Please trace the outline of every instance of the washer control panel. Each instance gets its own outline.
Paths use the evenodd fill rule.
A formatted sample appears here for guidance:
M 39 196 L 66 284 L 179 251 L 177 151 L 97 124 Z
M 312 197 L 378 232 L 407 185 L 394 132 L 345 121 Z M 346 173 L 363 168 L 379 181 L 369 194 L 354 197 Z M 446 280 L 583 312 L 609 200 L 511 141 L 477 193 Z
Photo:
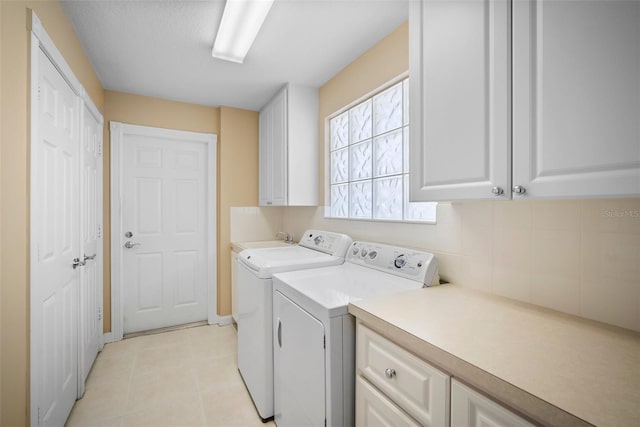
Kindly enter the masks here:
M 299 245 L 307 248 L 316 250 L 327 253 L 334 256 L 344 257 L 352 242 L 352 239 L 348 236 L 344 234 L 325 231 L 313 230 L 306 230 L 303 234 L 299 242 Z
M 372 268 L 421 282 L 430 287 L 437 274 L 437 261 L 433 254 L 427 252 L 370 242 L 354 241 L 347 253 L 347 261 L 356 264 Z

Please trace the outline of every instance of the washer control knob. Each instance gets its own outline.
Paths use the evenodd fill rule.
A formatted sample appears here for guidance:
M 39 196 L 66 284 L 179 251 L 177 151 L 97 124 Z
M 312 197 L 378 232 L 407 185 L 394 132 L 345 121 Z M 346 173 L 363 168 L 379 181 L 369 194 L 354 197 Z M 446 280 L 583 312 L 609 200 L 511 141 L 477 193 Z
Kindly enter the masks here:
M 373 260 L 374 259 L 375 259 L 377 255 L 377 251 L 374 250 L 369 252 L 369 258 Z
M 368 253 L 368 250 L 365 248 L 363 248 L 361 252 L 361 256 L 364 257 L 366 257 Z
M 399 255 L 398 255 L 394 261 L 394 263 L 395 267 L 400 269 L 404 267 L 406 265 L 407 261 L 407 259 L 405 255 L 403 254 Z
M 314 241 L 315 245 L 320 245 L 324 241 L 323 237 L 319 235 L 314 238 Z
M 355 255 L 357 255 L 359 251 L 359 248 L 355 247 L 352 250 L 352 254 Z

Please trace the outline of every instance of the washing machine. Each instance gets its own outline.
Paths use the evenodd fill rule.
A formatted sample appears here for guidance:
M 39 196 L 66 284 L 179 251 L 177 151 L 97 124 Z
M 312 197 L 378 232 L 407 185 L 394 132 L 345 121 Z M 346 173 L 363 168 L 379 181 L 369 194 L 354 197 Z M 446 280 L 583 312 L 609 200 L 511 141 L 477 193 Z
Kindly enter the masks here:
M 307 230 L 297 245 L 282 247 L 243 250 L 238 257 L 237 281 L 238 337 L 238 368 L 258 412 L 263 421 L 273 417 L 273 377 L 272 304 L 273 298 L 272 277 L 274 273 L 306 269 L 317 267 L 338 265 L 344 262 L 346 252 L 350 247 L 352 240 L 348 235 L 316 230 Z
M 355 241 L 349 249 L 344 265 L 275 274 L 273 280 L 274 386 L 274 420 L 278 427 L 317 426 L 353 426 L 355 422 L 355 319 L 347 310 L 349 302 L 417 289 L 437 282 L 437 260 L 431 253 L 374 243 Z

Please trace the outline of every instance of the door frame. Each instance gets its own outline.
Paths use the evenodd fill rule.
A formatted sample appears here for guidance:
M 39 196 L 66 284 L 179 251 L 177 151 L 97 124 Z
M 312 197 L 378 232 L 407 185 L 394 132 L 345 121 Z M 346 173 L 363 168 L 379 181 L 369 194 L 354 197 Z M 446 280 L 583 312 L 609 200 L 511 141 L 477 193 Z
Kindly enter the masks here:
M 207 219 L 207 284 L 208 324 L 219 324 L 219 318 L 217 314 L 217 255 L 216 202 L 217 188 L 216 177 L 217 135 L 162 128 L 143 126 L 111 121 L 110 125 L 111 175 L 111 300 L 111 333 L 105 337 L 107 342 L 120 341 L 123 337 L 124 323 L 123 254 L 121 244 L 124 231 L 123 226 L 122 198 L 123 164 L 123 140 L 125 135 L 140 135 L 164 138 L 179 138 L 190 142 L 203 143 L 207 148 Z

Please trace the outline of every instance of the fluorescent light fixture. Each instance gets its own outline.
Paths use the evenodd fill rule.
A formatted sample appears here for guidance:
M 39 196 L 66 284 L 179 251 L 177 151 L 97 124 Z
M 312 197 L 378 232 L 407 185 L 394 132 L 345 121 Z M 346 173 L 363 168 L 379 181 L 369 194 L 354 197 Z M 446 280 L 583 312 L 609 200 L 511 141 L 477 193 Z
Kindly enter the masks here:
M 274 0 L 227 0 L 212 52 L 212 56 L 221 59 L 238 63 L 242 63 L 247 53 L 254 41 L 272 5 Z

